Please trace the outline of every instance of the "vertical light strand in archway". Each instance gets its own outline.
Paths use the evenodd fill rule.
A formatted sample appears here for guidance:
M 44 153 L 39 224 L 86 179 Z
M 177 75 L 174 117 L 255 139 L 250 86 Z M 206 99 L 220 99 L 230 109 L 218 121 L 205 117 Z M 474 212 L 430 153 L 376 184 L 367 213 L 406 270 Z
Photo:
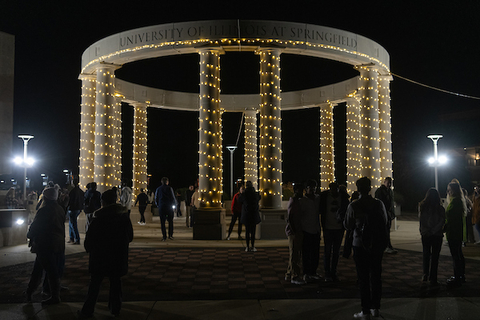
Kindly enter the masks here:
M 380 157 L 379 128 L 378 93 L 378 71 L 374 65 L 363 65 L 355 67 L 360 73 L 360 86 L 359 90 L 360 98 L 360 127 L 361 141 L 362 171 L 361 175 L 370 178 L 372 185 L 372 191 L 381 186 Z
M 262 196 L 261 205 L 264 208 L 281 208 L 282 192 L 282 152 L 281 129 L 281 100 L 280 77 L 280 58 L 281 50 L 277 49 L 270 49 L 262 48 L 257 52 L 260 57 L 260 94 L 261 98 L 260 109 L 260 185 L 259 189 Z
M 140 193 L 140 189 L 142 188 L 146 189 L 147 185 L 147 105 L 142 103 L 133 104 L 134 110 L 134 118 L 133 137 L 134 141 L 133 152 L 133 186 L 134 200 Z
M 216 50 L 203 50 L 199 52 L 200 56 L 200 85 L 199 136 L 199 186 L 201 202 L 201 207 L 212 208 L 220 208 L 223 189 L 222 179 L 223 173 L 222 162 L 223 164 L 222 147 L 222 111 L 220 107 L 220 53 Z
M 327 190 L 329 184 L 335 180 L 334 165 L 334 130 L 333 107 L 334 107 L 332 103 L 330 103 L 320 106 L 320 186 L 322 191 Z
M 392 177 L 392 155 L 391 124 L 390 90 L 390 86 L 391 76 L 379 76 L 379 109 L 380 149 L 380 153 L 382 178 L 388 177 Z
M 359 102 L 356 97 L 354 95 L 346 100 L 347 104 L 346 113 L 346 144 L 347 166 L 347 190 L 349 194 L 356 190 L 356 182 L 361 176 L 362 169 L 361 158 L 361 150 L 360 127 L 359 123 L 360 119 L 360 107 Z
M 95 149 L 94 172 L 94 181 L 97 182 L 98 190 L 102 192 L 119 184 L 117 173 L 119 164 L 118 153 L 118 140 L 120 129 L 118 119 L 118 104 L 114 96 L 114 88 L 115 78 L 114 71 L 119 67 L 112 65 L 103 65 L 97 69 L 96 86 L 96 100 L 95 123 Z
M 94 163 L 95 129 L 95 110 L 96 88 L 96 75 L 81 75 L 80 78 L 82 82 L 81 107 L 80 143 L 79 172 L 79 186 L 84 189 L 88 183 L 94 181 Z
M 244 177 L 245 181 L 252 181 L 254 188 L 258 190 L 258 161 L 257 138 L 257 121 L 256 110 L 248 110 L 244 112 L 245 124 L 245 158 Z

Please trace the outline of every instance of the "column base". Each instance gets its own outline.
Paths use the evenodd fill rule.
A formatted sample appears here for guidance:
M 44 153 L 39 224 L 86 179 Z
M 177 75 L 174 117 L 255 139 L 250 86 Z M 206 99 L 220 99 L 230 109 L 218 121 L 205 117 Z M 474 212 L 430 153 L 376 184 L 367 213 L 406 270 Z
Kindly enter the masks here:
M 196 209 L 194 213 L 193 236 L 193 240 L 222 240 L 226 238 L 225 210 L 220 208 L 208 209 L 202 208 L 200 209 Z
M 267 240 L 284 239 L 286 238 L 285 229 L 286 224 L 287 210 L 280 208 L 278 209 L 261 209 L 260 212 L 262 219 L 260 226 L 259 234 L 261 239 Z

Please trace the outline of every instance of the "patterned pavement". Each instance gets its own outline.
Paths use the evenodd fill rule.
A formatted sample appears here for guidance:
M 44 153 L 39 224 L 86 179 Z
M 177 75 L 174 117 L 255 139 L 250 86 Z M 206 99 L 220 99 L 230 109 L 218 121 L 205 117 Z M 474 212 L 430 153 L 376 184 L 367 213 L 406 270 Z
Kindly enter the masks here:
M 359 298 L 353 259 L 340 258 L 338 269 L 340 282 L 325 282 L 303 285 L 295 285 L 283 280 L 288 258 L 288 248 L 278 247 L 258 248 L 258 253 L 246 252 L 241 248 L 214 248 L 156 247 L 154 248 L 130 248 L 130 257 L 129 272 L 123 279 L 123 291 L 124 301 L 141 301 L 224 300 L 247 299 L 322 299 Z M 467 258 L 466 267 L 467 282 L 460 288 L 450 289 L 443 284 L 436 288 L 431 288 L 420 281 L 422 274 L 422 253 L 400 249 L 398 255 L 384 255 L 383 266 L 383 298 L 466 297 L 479 297 L 480 273 L 480 261 Z M 89 283 L 88 264 L 88 256 L 85 252 L 67 256 L 64 277 L 61 284 L 70 289 L 61 293 L 62 300 L 66 302 L 80 302 L 84 300 Z M 23 301 L 22 291 L 26 288 L 34 262 L 0 268 L 0 303 L 18 303 Z M 450 256 L 440 256 L 439 277 L 441 282 L 452 275 L 453 268 Z M 106 301 L 108 297 L 108 279 L 105 278 L 98 301 Z M 40 289 L 34 296 L 34 301 L 41 301 Z M 319 273 L 323 275 L 322 258 L 322 249 L 320 261 Z M 478 251 L 478 246 L 467 249 Z M 441 250 L 449 250 L 446 246 Z

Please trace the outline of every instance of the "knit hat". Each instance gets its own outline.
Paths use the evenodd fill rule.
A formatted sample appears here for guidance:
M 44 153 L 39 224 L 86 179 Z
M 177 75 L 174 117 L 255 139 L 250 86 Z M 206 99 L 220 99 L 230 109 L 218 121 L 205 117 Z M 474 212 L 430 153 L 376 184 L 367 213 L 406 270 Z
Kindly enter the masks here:
M 55 202 L 58 198 L 58 189 L 54 187 L 49 187 L 44 189 L 43 194 L 44 197 L 49 200 L 54 200 Z

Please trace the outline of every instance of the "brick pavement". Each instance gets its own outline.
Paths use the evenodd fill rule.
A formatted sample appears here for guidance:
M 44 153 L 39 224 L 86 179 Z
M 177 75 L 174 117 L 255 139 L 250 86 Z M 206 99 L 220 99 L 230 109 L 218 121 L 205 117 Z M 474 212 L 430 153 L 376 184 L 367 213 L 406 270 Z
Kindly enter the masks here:
M 228 248 L 208 248 L 158 247 L 156 248 L 131 248 L 129 272 L 123 279 L 124 301 L 185 300 L 286 299 L 322 299 L 359 298 L 353 259 L 340 258 L 338 269 L 340 282 L 330 283 L 321 282 L 299 286 L 283 280 L 288 258 L 288 248 L 279 247 L 259 248 L 257 253 L 244 252 L 242 247 Z M 467 283 L 460 288 L 450 289 L 443 285 L 435 289 L 423 284 L 420 280 L 422 275 L 422 253 L 400 249 L 398 255 L 385 255 L 383 265 L 383 298 L 464 297 L 479 297 L 480 293 L 477 289 L 480 283 L 480 261 L 467 259 L 466 268 Z M 88 256 L 85 252 L 67 256 L 65 273 L 62 284 L 70 288 L 61 294 L 62 300 L 68 302 L 84 301 L 89 282 L 88 265 Z M 0 268 L 0 303 L 17 303 L 23 301 L 22 291 L 26 288 L 33 265 L 31 262 Z M 440 256 L 439 280 L 442 281 L 453 274 L 451 258 L 447 256 Z M 106 301 L 108 296 L 108 280 L 105 279 L 100 293 L 99 301 Z M 41 301 L 41 294 L 37 292 L 33 301 Z M 321 258 L 319 270 L 323 270 Z M 441 250 L 449 250 L 446 246 Z

